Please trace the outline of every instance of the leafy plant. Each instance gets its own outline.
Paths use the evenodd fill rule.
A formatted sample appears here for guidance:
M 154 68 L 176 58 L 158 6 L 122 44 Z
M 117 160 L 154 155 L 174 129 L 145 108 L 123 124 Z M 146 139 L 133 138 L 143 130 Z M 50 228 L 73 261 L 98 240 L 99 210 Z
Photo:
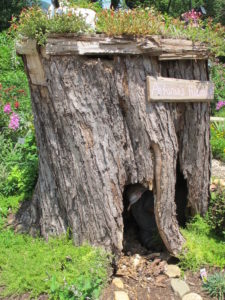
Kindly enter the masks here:
M 76 8 L 86 8 L 91 9 L 97 12 L 101 11 L 102 10 L 101 5 L 101 0 L 99 1 L 93 2 L 86 0 L 69 0 L 68 3 L 69 1 L 69 6 Z
M 82 274 L 78 279 L 76 284 L 68 284 L 65 279 L 64 281 L 64 285 L 60 285 L 57 281 L 55 276 L 52 277 L 51 284 L 51 290 L 50 295 L 51 299 L 74 300 L 98 299 L 101 291 L 101 287 L 103 283 L 103 281 L 96 273 L 96 278 L 86 278 L 85 274 Z
M 225 110 L 220 108 L 218 109 L 216 109 L 216 105 L 217 106 L 219 101 L 224 101 L 225 99 L 225 65 L 221 63 L 218 62 L 220 61 L 216 59 L 212 61 L 210 61 L 210 69 L 209 67 L 210 73 L 210 78 L 214 83 L 215 87 L 214 96 L 214 100 L 211 105 L 213 114 L 214 114 L 217 116 L 225 117 Z
M 5 32 L 0 34 L 0 92 L 0 194 L 6 196 L 19 194 L 23 193 L 30 194 L 36 182 L 37 176 L 37 152 L 34 134 L 34 129 L 31 108 L 30 97 L 27 79 L 24 70 L 23 64 L 21 59 L 14 56 L 14 42 L 12 37 Z
M 0 193 L 6 196 L 24 193 L 29 194 L 31 193 L 36 183 L 37 177 L 38 167 L 38 163 L 37 150 L 34 135 L 31 133 L 27 135 L 22 144 L 17 142 L 9 151 L 4 158 L 4 163 L 8 171 L 8 175 L 4 182 L 0 183 Z
M 216 273 L 212 275 L 209 276 L 207 280 L 203 285 L 203 287 L 208 293 L 211 297 L 217 297 L 218 300 L 224 300 L 225 294 L 225 273 L 219 272 L 221 273 Z
M 101 10 L 98 6 L 97 23 L 97 32 L 101 32 L 111 36 L 123 35 L 142 36 L 156 34 L 171 37 L 192 39 L 190 40 L 204 42 L 209 45 L 212 54 L 219 56 L 225 54 L 224 36 L 225 32 L 224 27 L 219 24 L 214 24 L 212 20 L 198 21 L 198 26 L 193 26 L 192 22 L 188 25 L 179 19 L 175 19 L 167 15 L 163 15 L 152 8 L 138 8 L 131 10 L 121 10 L 117 11 L 109 10 Z M 36 39 L 39 45 L 43 45 L 46 41 L 47 37 L 49 33 L 68 33 L 72 32 L 79 33 L 86 33 L 91 31 L 81 16 L 77 16 L 71 13 L 59 15 L 49 19 L 45 13 L 38 7 L 33 7 L 29 9 L 22 11 L 19 22 L 13 18 L 11 29 L 15 31 L 18 36 L 25 36 Z M 71 5 L 75 7 L 80 6 L 90 7 L 89 1 L 82 0 L 77 1 L 71 1 Z
M 123 35 L 142 36 L 155 34 L 177 38 L 177 37 L 190 39 L 194 41 L 199 41 L 207 43 L 212 53 L 217 56 L 225 54 L 225 47 L 224 40 L 225 28 L 219 24 L 215 24 L 210 20 L 198 20 L 198 26 L 193 26 L 192 21 L 188 25 L 179 19 L 175 19 L 165 14 L 166 15 L 161 14 L 153 9 L 148 7 L 144 9 L 140 8 L 133 9 L 132 11 L 103 11 L 98 14 L 97 28 L 99 32 L 103 32 L 111 36 Z
M 211 196 L 207 218 L 208 222 L 211 227 L 217 234 L 223 236 L 225 239 L 225 191 L 219 184 L 216 191 L 211 193 Z
M 9 27 L 10 26 L 10 22 L 12 15 L 18 16 L 23 8 L 25 7 L 29 7 L 29 6 L 34 4 L 38 4 L 40 2 L 37 0 L 19 0 L 21 1 L 13 0 L 4 0 L 0 2 L 0 9 L 1 13 L 0 26 L 0 31 L 1 31 Z
M 91 32 L 90 26 L 86 24 L 84 18 L 80 15 L 78 16 L 69 12 L 66 14 L 59 15 L 55 15 L 53 18 L 49 19 L 46 13 L 41 10 L 37 5 L 28 9 L 25 9 L 21 12 L 19 21 L 15 18 L 12 19 L 11 31 L 16 32 L 17 36 L 25 36 L 32 39 L 36 39 L 39 45 L 45 44 L 48 33 L 80 33 Z
M 5 197 L 0 195 L 0 230 L 1 230 L 5 222 L 5 220 L 9 212 L 14 213 L 17 211 L 21 202 L 26 199 L 26 196 L 23 194 L 20 195 L 7 197 Z
M 183 250 L 179 257 L 181 266 L 184 270 L 189 269 L 196 270 L 205 265 L 216 267 L 225 268 L 225 259 L 224 255 L 225 251 L 225 245 L 224 240 L 217 236 L 212 230 L 211 226 L 204 219 L 197 215 L 187 226 L 187 228 L 181 230 L 186 240 L 186 242 Z
M 214 122 L 211 126 L 211 139 L 210 141 L 212 149 L 213 157 L 219 159 L 220 159 L 225 162 L 225 123 L 223 122 Z

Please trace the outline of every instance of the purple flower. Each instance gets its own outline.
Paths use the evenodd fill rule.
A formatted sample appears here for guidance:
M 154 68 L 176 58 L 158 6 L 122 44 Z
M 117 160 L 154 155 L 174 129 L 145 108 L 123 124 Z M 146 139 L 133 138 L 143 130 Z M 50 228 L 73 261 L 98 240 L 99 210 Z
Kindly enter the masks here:
M 4 111 L 3 109 L 4 113 L 10 114 L 12 112 L 11 107 L 11 106 L 8 102 L 4 107 Z
M 225 106 L 225 101 L 219 101 L 216 106 L 216 110 L 218 111 L 219 110 L 224 106 Z
M 19 127 L 19 116 L 13 112 L 10 117 L 10 121 L 9 126 L 10 129 L 17 130 Z

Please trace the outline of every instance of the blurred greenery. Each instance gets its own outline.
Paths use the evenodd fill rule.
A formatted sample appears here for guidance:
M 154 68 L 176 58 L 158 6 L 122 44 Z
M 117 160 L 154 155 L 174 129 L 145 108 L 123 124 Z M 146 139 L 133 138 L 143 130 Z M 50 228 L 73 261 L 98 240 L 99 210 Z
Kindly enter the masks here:
M 31 194 L 37 179 L 37 170 L 38 166 L 37 151 L 34 133 L 33 118 L 31 108 L 30 95 L 27 78 L 24 72 L 24 68 L 22 60 L 15 54 L 14 39 L 6 32 L 2 32 L 0 35 L 0 194 L 6 196 L 15 195 L 23 193 Z M 12 110 L 18 115 L 20 120 L 19 129 L 15 130 L 15 131 L 9 128 L 10 116 L 3 112 L 5 104 L 10 104 Z
M 0 23 L 0 31 L 7 29 L 10 25 L 10 21 L 13 15 L 14 16 L 18 16 L 23 8 L 28 7 L 34 4 L 38 4 L 41 2 L 38 0 L 1 0 L 0 3 L 0 10 L 1 14 Z

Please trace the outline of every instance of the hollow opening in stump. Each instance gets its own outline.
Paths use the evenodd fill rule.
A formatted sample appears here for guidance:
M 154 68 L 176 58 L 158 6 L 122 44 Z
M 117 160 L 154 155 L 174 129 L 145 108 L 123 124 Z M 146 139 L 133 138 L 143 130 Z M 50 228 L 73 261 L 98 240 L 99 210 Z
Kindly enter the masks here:
M 187 206 L 188 200 L 188 193 L 187 180 L 185 179 L 183 174 L 180 168 L 180 166 L 179 162 L 177 163 L 176 176 L 175 196 L 176 209 L 177 219 L 179 226 L 184 227 L 186 226 L 186 224 L 188 217 L 189 214 Z
M 124 230 L 123 247 L 125 253 L 129 252 L 133 254 L 136 253 L 143 253 L 149 250 L 162 250 L 163 245 L 159 235 L 155 219 L 154 208 L 154 196 L 153 192 L 149 190 L 142 185 L 138 183 L 136 184 L 130 184 L 125 187 L 123 196 L 124 208 L 123 214 Z

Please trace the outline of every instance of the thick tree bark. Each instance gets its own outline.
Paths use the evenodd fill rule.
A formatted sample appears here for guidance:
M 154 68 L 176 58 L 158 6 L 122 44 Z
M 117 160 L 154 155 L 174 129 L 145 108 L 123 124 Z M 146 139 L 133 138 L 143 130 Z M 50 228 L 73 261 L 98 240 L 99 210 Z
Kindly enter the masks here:
M 168 250 L 175 255 L 181 248 L 184 240 L 180 233 L 176 215 L 175 192 L 177 159 L 187 183 L 188 191 L 188 205 L 194 213 L 204 214 L 207 209 L 210 175 L 209 114 L 209 103 L 188 103 L 184 104 L 148 103 L 146 95 L 146 75 L 155 75 L 185 79 L 207 80 L 206 61 L 160 61 L 149 55 L 92 57 L 76 55 L 60 56 L 52 55 L 48 57 L 41 56 L 47 86 L 30 83 L 35 128 L 39 154 L 39 177 L 33 198 L 24 211 L 18 217 L 27 229 L 39 228 L 42 236 L 47 237 L 52 234 L 62 234 L 70 227 L 76 246 L 86 241 L 94 245 L 102 246 L 116 253 L 122 251 L 123 235 L 123 192 L 126 185 L 140 182 L 149 187 L 153 181 L 155 197 L 155 215 L 160 234 Z M 24 55 L 25 66 L 27 59 Z

